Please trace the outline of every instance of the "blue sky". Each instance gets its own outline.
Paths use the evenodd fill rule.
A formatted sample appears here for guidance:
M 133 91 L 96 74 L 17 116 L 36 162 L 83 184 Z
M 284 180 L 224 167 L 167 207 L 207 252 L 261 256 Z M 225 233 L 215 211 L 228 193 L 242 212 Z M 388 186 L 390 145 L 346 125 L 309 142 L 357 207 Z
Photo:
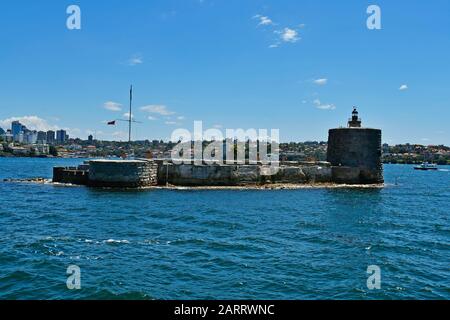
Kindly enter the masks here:
M 190 0 L 140 1 L 99 0 L 93 1 L 2 1 L 0 14 L 0 126 L 4 128 L 12 118 L 24 118 L 31 128 L 67 128 L 72 135 L 84 138 L 95 131 L 98 139 L 126 139 L 126 123 L 119 122 L 115 127 L 107 126 L 105 121 L 121 118 L 127 111 L 129 84 L 135 85 L 134 117 L 143 123 L 135 126 L 133 139 L 168 139 L 175 128 L 193 129 L 193 120 L 202 120 L 205 128 L 279 128 L 282 141 L 326 140 L 328 129 L 345 124 L 354 104 L 358 106 L 364 125 L 383 129 L 383 141 L 390 143 L 450 144 L 450 2 L 446 0 L 424 1 L 299 1 Z M 81 30 L 67 30 L 66 25 L 66 7 L 76 3 L 81 9 Z M 366 27 L 367 7 L 371 4 L 380 5 L 382 30 L 370 30 Z

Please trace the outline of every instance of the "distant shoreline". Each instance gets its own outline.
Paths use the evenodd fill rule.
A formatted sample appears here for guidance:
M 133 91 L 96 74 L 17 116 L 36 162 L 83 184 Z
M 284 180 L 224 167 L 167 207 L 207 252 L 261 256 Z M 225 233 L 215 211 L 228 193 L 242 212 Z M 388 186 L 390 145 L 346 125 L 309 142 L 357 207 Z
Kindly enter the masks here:
M 53 156 L 32 156 L 14 155 L 10 154 L 4 155 L 6 154 L 0 154 L 0 158 L 24 158 L 24 159 L 28 158 L 45 159 L 93 159 L 106 158 L 104 157 L 75 157 Z M 424 163 L 422 162 L 424 161 L 407 162 L 403 162 L 399 161 L 395 162 L 387 161 L 382 161 L 382 164 L 403 165 L 416 165 Z M 437 163 L 437 165 L 441 166 L 450 165 L 450 163 L 445 164 Z M 154 160 L 162 160 L 157 158 L 155 159 L 151 159 Z

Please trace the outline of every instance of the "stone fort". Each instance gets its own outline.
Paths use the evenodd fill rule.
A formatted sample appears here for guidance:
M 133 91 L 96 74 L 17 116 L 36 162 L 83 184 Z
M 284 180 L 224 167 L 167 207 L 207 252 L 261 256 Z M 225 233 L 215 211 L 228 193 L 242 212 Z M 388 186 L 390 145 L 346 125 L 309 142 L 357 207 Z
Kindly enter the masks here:
M 191 163 L 175 164 L 170 159 L 162 160 L 145 159 L 127 160 L 93 160 L 87 161 L 82 165 L 73 168 L 61 167 L 54 167 L 53 182 L 84 185 L 95 187 L 107 187 L 134 188 L 158 186 L 252 186 L 278 184 L 317 184 L 322 183 L 363 185 L 384 183 L 381 159 L 381 145 L 382 133 L 380 129 L 364 128 L 355 107 L 346 128 L 329 129 L 327 157 L 327 162 L 280 162 L 275 174 L 267 175 L 268 166 L 261 163 L 251 164 L 205 164 Z

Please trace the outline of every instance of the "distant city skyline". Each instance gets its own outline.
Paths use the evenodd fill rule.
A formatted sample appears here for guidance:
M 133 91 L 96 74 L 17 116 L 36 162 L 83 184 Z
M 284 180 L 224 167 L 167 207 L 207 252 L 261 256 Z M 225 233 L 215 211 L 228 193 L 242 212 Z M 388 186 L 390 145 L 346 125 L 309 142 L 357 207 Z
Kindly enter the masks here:
M 30 129 L 23 122 L 22 124 L 19 120 L 15 120 L 10 123 L 10 128 L 4 129 L 0 127 L 0 138 L 7 142 L 14 142 L 28 144 L 44 144 L 58 142 L 56 143 L 63 144 L 69 140 L 69 136 L 65 129 L 59 129 L 55 131 L 51 130 L 45 130 L 47 131 L 40 130 Z
M 194 121 L 202 120 L 205 128 L 280 129 L 280 141 L 327 141 L 328 129 L 346 125 L 353 106 L 357 105 L 364 126 L 383 129 L 383 144 L 413 143 L 427 145 L 450 145 L 450 135 L 448 127 L 450 96 L 449 85 L 450 27 L 450 2 L 441 0 L 432 3 L 401 1 L 376 1 L 382 12 L 382 30 L 369 30 L 366 26 L 368 2 L 290 1 L 222 1 L 218 0 L 154 1 L 133 1 L 109 6 L 105 3 L 82 0 L 74 3 L 81 8 L 82 18 L 81 30 L 67 30 L 66 23 L 68 2 L 31 3 L 21 0 L 2 4 L 3 14 L 0 18 L 0 36 L 4 44 L 0 53 L 0 88 L 0 128 L 7 130 L 13 121 L 19 121 L 32 131 L 65 130 L 71 136 L 86 140 L 90 134 L 101 140 L 127 141 L 127 122 L 118 121 L 115 126 L 107 126 L 108 121 L 128 118 L 128 92 L 130 84 L 134 85 L 133 118 L 141 122 L 133 125 L 133 140 L 169 140 L 172 131 L 178 128 L 193 130 Z

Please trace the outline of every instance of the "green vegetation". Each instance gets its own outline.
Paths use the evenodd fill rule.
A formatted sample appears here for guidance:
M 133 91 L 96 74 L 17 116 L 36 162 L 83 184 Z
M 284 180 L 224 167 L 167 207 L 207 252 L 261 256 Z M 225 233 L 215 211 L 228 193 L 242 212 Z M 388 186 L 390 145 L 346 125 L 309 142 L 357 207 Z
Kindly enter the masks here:
M 442 145 L 436 146 L 429 146 L 406 144 L 390 146 L 383 145 L 383 156 L 382 158 L 384 163 L 405 164 L 416 164 L 424 162 L 430 162 L 435 163 L 439 165 L 443 165 L 450 164 L 450 148 L 446 146 Z
M 57 150 L 55 146 L 51 145 L 49 148 L 49 154 L 56 157 L 57 155 L 58 157 L 58 153 Z

